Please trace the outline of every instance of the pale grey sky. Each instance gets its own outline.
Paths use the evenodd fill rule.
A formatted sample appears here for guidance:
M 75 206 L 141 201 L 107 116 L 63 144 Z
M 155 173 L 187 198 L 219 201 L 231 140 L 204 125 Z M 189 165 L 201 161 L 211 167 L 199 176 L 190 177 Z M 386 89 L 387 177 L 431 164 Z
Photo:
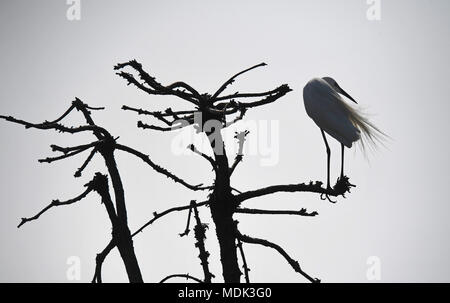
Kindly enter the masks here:
M 122 104 L 156 110 L 187 107 L 182 101 L 169 97 L 151 97 L 124 83 L 111 69 L 116 63 L 136 58 L 162 83 L 184 80 L 202 92 L 213 92 L 229 76 L 245 68 L 264 61 L 270 65 L 241 77 L 229 91 L 256 91 L 270 89 L 287 82 L 294 90 L 274 104 L 251 111 L 245 117 L 252 121 L 279 121 L 279 162 L 273 166 L 261 166 L 259 155 L 246 156 L 231 179 L 234 187 L 244 190 L 275 184 L 325 180 L 326 156 L 320 132 L 303 110 L 302 89 L 309 79 L 319 76 L 332 76 L 371 114 L 371 120 L 394 139 L 366 160 L 359 150 L 347 151 L 346 172 L 357 186 L 348 197 L 333 205 L 320 200 L 318 195 L 295 193 L 273 195 L 248 201 L 248 207 L 318 210 L 319 216 L 313 218 L 236 215 L 243 233 L 268 239 L 281 245 L 309 274 L 326 282 L 366 282 L 367 258 L 375 255 L 381 260 L 381 282 L 449 282 L 450 226 L 447 216 L 450 210 L 447 188 L 449 181 L 448 135 L 450 107 L 447 94 L 450 45 L 450 1 L 381 0 L 381 21 L 370 21 L 365 17 L 368 6 L 364 0 L 331 1 L 131 1 L 81 0 L 81 21 L 66 20 L 67 3 L 62 0 L 27 1 L 21 0 L 3 0 L 0 5 L 0 101 L 0 113 L 38 122 L 56 117 L 66 109 L 75 96 L 94 106 L 106 106 L 107 110 L 95 114 L 94 118 L 124 143 L 148 153 L 154 161 L 193 183 L 210 183 L 213 176 L 208 164 L 197 157 L 173 155 L 170 147 L 176 135 L 141 130 L 135 127 L 138 116 L 119 110 Z M 76 205 L 54 209 L 18 230 L 17 225 L 21 217 L 31 216 L 55 198 L 66 199 L 78 194 L 96 171 L 106 171 L 99 157 L 88 168 L 81 179 L 74 179 L 73 174 L 85 158 L 80 157 L 54 164 L 38 164 L 37 159 L 51 155 L 49 144 L 72 145 L 90 140 L 89 136 L 76 136 L 33 130 L 0 121 L 0 141 L 2 145 L 0 180 L 0 282 L 66 282 L 67 258 L 77 255 L 81 261 L 81 281 L 88 282 L 92 278 L 95 255 L 109 242 L 110 228 L 106 213 L 97 196 L 92 195 Z M 135 238 L 135 246 L 145 282 L 155 282 L 172 273 L 189 273 L 202 276 L 193 237 L 179 238 L 185 226 L 186 214 L 173 214 L 163 219 Z M 119 154 L 118 161 L 125 188 L 130 226 L 133 231 L 152 216 L 152 212 L 206 198 L 206 193 L 191 192 L 142 165 L 140 160 Z M 279 255 L 269 248 L 245 245 L 252 282 L 305 282 Z M 115 251 L 104 264 L 104 281 L 128 281 L 119 256 Z M 206 244 L 211 253 L 211 267 L 217 281 L 222 281 L 217 242 L 211 223 Z M 332 140 L 332 179 L 339 175 L 339 144 Z M 201 210 L 202 218 L 209 223 L 209 209 Z M 80 123 L 82 119 L 70 118 L 71 123 Z

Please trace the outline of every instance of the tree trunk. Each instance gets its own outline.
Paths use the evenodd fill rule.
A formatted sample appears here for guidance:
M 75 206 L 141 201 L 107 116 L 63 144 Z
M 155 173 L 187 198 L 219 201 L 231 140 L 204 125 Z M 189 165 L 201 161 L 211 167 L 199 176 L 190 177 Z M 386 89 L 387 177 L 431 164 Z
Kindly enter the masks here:
M 215 224 L 217 236 L 220 248 L 220 252 L 224 281 L 226 283 L 239 283 L 241 274 L 238 263 L 237 256 L 235 228 L 235 224 L 232 216 L 235 210 L 236 206 L 231 192 L 229 166 L 223 143 L 222 136 L 215 134 L 216 139 L 220 138 L 220 142 L 216 142 L 209 135 L 210 144 L 214 151 L 217 166 L 214 190 L 212 196 L 210 207 L 213 220 Z M 214 147 L 215 144 L 221 144 L 217 151 Z M 221 130 L 215 130 L 220 133 Z
M 120 175 L 118 171 L 115 159 L 112 151 L 104 151 L 102 154 L 105 160 L 113 186 L 115 195 L 116 208 L 117 214 L 117 220 L 112 220 L 113 230 L 113 237 L 125 266 L 130 283 L 143 283 L 143 279 L 134 250 L 132 236 L 131 238 L 131 233 L 127 224 L 127 216 L 124 193 L 123 187 Z

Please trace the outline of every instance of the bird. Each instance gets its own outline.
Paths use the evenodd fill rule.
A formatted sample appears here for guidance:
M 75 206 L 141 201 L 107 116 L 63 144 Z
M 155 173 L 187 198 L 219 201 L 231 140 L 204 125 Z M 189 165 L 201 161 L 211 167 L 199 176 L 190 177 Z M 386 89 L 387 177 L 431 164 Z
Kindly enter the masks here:
M 307 114 L 315 123 L 320 129 L 326 147 L 327 157 L 327 189 L 331 190 L 330 183 L 330 161 L 331 153 L 325 133 L 332 137 L 341 143 L 341 167 L 340 180 L 344 180 L 344 147 L 351 148 L 354 142 L 359 141 L 364 151 L 366 145 L 375 146 L 388 136 L 372 123 L 361 110 L 345 102 L 343 96 L 357 104 L 356 100 L 343 90 L 333 78 L 329 77 L 322 78 L 314 78 L 307 83 L 303 90 L 303 96 L 305 109 Z

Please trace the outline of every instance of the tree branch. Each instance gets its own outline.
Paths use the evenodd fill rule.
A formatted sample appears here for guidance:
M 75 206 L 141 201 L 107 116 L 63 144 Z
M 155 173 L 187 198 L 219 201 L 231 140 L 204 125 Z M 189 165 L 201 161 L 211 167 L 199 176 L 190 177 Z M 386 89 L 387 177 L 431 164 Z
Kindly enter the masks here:
M 34 216 L 29 218 L 22 218 L 20 223 L 17 227 L 19 228 L 24 224 L 30 221 L 36 220 L 44 213 L 53 207 L 55 207 L 63 205 L 67 205 L 72 204 L 81 200 L 85 197 L 94 189 L 92 187 L 89 182 L 88 184 L 84 185 L 87 187 L 85 191 L 76 197 L 65 201 L 54 200 L 47 206 Z
M 249 131 L 247 130 L 240 132 L 235 132 L 235 134 L 234 138 L 236 138 L 238 142 L 238 151 L 235 157 L 234 163 L 232 165 L 230 169 L 230 175 L 233 173 L 238 164 L 242 161 L 243 157 L 243 149 L 245 141 L 246 136 L 249 134 Z
M 116 149 L 121 150 L 136 156 L 141 159 L 156 171 L 166 176 L 176 182 L 181 184 L 190 189 L 195 191 L 208 189 L 211 187 L 202 187 L 203 184 L 193 185 L 191 185 L 186 182 L 180 178 L 171 173 L 165 169 L 159 166 L 150 160 L 149 156 L 127 146 L 122 145 L 120 144 L 116 144 Z
M 189 234 L 190 230 L 190 223 L 192 212 L 192 208 L 189 208 L 188 216 L 187 221 L 186 227 L 184 231 L 184 232 L 179 234 L 180 237 L 187 236 Z
M 97 254 L 96 259 L 96 264 L 94 276 L 92 280 L 92 283 L 102 283 L 102 266 L 104 261 L 106 257 L 115 246 L 114 240 L 112 238 L 111 240 L 101 253 Z
M 135 112 L 139 114 L 137 115 L 148 115 L 153 116 L 158 115 L 163 117 L 168 116 L 173 116 L 177 119 L 179 119 L 178 115 L 189 114 L 193 114 L 198 111 L 194 110 L 182 111 L 173 112 L 171 108 L 167 108 L 164 112 L 160 112 L 158 111 L 152 112 L 142 109 L 135 108 L 127 106 L 128 105 L 122 105 L 122 110 L 134 111 Z
M 87 131 L 97 132 L 96 131 L 106 134 L 108 133 L 106 130 L 98 126 L 87 125 L 76 127 L 67 127 L 60 124 L 53 124 L 49 123 L 35 124 L 22 120 L 17 119 L 11 116 L 4 116 L 0 115 L 0 119 L 3 119 L 10 122 L 23 125 L 27 128 L 33 128 L 43 130 L 53 129 L 62 132 L 70 133 L 72 134 Z
M 211 254 L 206 250 L 204 241 L 206 238 L 206 233 L 207 225 L 202 223 L 200 219 L 195 199 L 190 202 L 193 209 L 196 222 L 196 225 L 194 229 L 197 242 L 195 245 L 199 250 L 199 256 L 204 274 L 204 283 L 211 283 L 212 278 L 215 277 L 210 271 L 209 268 L 208 258 Z
M 241 208 L 237 208 L 235 212 L 237 213 L 250 214 L 259 214 L 280 215 L 293 215 L 304 216 L 313 217 L 317 215 L 319 214 L 315 211 L 314 211 L 310 213 L 304 208 L 298 211 L 292 210 L 269 210 L 255 209 Z
M 53 152 L 61 152 L 65 154 L 69 152 L 78 150 L 82 149 L 84 150 L 91 147 L 97 146 L 100 142 L 101 141 L 97 141 L 87 144 L 70 147 L 62 147 L 54 144 L 50 145 L 51 148 Z
M 84 146 L 77 150 L 70 152 L 65 153 L 62 155 L 55 157 L 48 157 L 44 159 L 38 159 L 38 162 L 41 163 L 52 163 L 52 162 L 64 159 L 69 158 L 78 154 L 90 148 L 89 146 Z
M 213 168 L 213 170 L 217 170 L 217 166 L 214 160 L 214 159 L 207 155 L 201 152 L 196 148 L 194 144 L 190 144 L 188 147 L 191 151 L 199 155 L 205 159 L 210 163 Z
M 132 237 L 136 236 L 137 234 L 141 232 L 148 226 L 152 224 L 157 220 L 164 216 L 173 212 L 187 210 L 192 208 L 193 206 L 190 204 L 185 206 L 175 207 L 168 209 L 160 213 L 154 212 L 153 215 L 154 217 L 151 219 L 132 234 Z M 207 205 L 211 202 L 207 201 L 203 201 L 196 204 L 197 208 L 202 206 Z
M 162 127 L 154 125 L 150 125 L 142 122 L 143 121 L 138 121 L 137 123 L 137 127 L 139 128 L 146 129 L 150 129 L 165 132 L 167 132 L 180 129 L 190 125 L 193 121 L 193 119 L 188 118 L 190 119 L 184 120 L 178 120 L 173 122 L 178 124 L 174 126 L 172 124 L 168 127 Z
M 168 209 L 160 213 L 154 212 L 153 215 L 154 217 L 147 222 L 134 232 L 131 236 L 133 238 L 138 234 L 142 232 L 147 227 L 152 224 L 157 220 L 173 212 L 181 211 L 189 209 L 191 212 L 193 205 L 191 204 L 185 206 L 175 207 Z M 111 241 L 96 258 L 96 267 L 94 277 L 92 283 L 97 282 L 101 283 L 101 271 L 102 265 L 105 259 L 112 249 L 116 247 L 116 245 L 111 239 Z M 108 213 L 112 220 L 115 216 L 114 209 L 107 207 Z M 204 202 L 197 203 L 196 206 L 199 207 L 209 204 L 209 201 L 202 201 Z M 104 176 L 100 179 L 101 175 L 99 175 L 99 182 L 104 180 Z M 109 201 L 104 201 L 106 207 L 108 202 Z M 99 191 L 103 194 L 103 189 Z M 104 198 L 102 195 L 102 199 Z
M 243 74 L 249 71 L 259 67 L 266 66 L 267 64 L 263 62 L 264 63 L 261 63 L 246 69 L 234 75 L 223 84 L 213 95 L 210 100 L 213 102 L 214 102 L 219 95 L 225 90 L 227 86 L 232 84 L 238 76 Z
M 215 101 L 215 102 L 232 99 L 245 98 L 250 98 L 263 97 L 267 96 L 272 95 L 278 92 L 279 88 L 276 88 L 276 89 L 269 91 L 257 93 L 241 93 L 237 92 L 233 94 L 221 97 L 216 98 Z
M 242 242 L 238 237 L 237 240 L 237 246 L 239 249 L 241 256 L 243 264 L 244 274 L 246 282 L 246 283 L 250 283 L 249 274 L 250 269 L 248 267 L 242 244 Z
M 152 77 L 146 72 L 142 69 L 142 65 L 135 60 L 132 60 L 127 62 L 118 64 L 113 68 L 116 70 L 120 70 L 127 66 L 131 67 L 138 72 L 140 77 L 150 88 L 146 87 L 135 79 L 133 75 L 122 71 L 116 74 L 127 80 L 128 84 L 132 84 L 149 94 L 156 95 L 170 95 L 177 96 L 193 104 L 198 105 L 200 100 L 202 99 L 201 95 L 197 91 L 187 84 L 183 82 L 176 82 L 173 84 L 166 87 L 156 81 L 154 77 Z M 181 87 L 189 91 L 189 93 L 177 89 L 175 88 Z
M 186 278 L 186 280 L 188 280 L 190 279 L 199 283 L 205 283 L 202 280 L 195 277 L 191 276 L 188 274 L 172 274 L 174 275 L 170 275 L 162 279 L 159 283 L 163 283 L 170 279 L 175 278 Z
M 344 176 L 344 179 L 338 179 L 336 185 L 331 189 L 327 189 L 322 187 L 323 182 L 317 181 L 315 183 L 311 182 L 308 184 L 302 183 L 298 184 L 276 185 L 270 186 L 263 188 L 255 190 L 245 192 L 241 194 L 235 196 L 236 201 L 239 203 L 249 199 L 280 192 L 306 192 L 317 193 L 329 196 L 340 196 L 344 196 L 346 192 L 350 192 L 350 188 L 355 186 L 348 182 L 348 178 Z
M 291 91 L 291 90 L 287 84 L 284 84 L 277 88 L 274 93 L 261 100 L 252 102 L 244 103 L 240 103 L 240 106 L 244 108 L 252 108 L 268 104 L 273 102 L 277 100 L 286 94 Z
M 237 237 L 237 238 L 244 242 L 253 244 L 257 244 L 272 248 L 282 255 L 295 271 L 299 273 L 311 282 L 314 283 L 319 283 L 320 281 L 319 279 L 315 278 L 313 278 L 302 270 L 298 262 L 293 259 L 278 245 L 263 239 L 253 238 L 249 236 L 241 234 L 236 227 Z
M 89 155 L 84 162 L 80 168 L 78 168 L 74 175 L 74 177 L 81 177 L 81 175 L 83 171 L 87 166 L 90 162 L 94 156 L 95 154 L 98 150 L 96 147 L 94 147 Z

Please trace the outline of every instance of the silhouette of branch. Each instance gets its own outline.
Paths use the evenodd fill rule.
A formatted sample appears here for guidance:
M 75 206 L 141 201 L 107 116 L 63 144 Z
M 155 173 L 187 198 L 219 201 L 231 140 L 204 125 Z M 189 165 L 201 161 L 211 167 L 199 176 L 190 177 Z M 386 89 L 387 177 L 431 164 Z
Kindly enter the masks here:
M 85 108 L 92 110 L 103 110 L 106 108 L 104 107 L 95 107 L 89 106 L 86 104 L 85 103 Z
M 228 127 L 239 121 L 243 119 L 247 111 L 247 109 L 242 107 L 239 109 L 240 114 L 231 121 L 225 123 L 224 128 Z
M 83 171 L 87 166 L 90 162 L 94 156 L 95 154 L 98 150 L 96 147 L 94 147 L 89 155 L 84 162 L 80 168 L 75 172 L 74 177 L 81 177 L 81 175 Z
M 102 283 L 102 266 L 104 261 L 106 257 L 115 246 L 114 241 L 112 238 L 111 240 L 101 253 L 97 254 L 96 259 L 96 264 L 94 276 L 92 280 L 92 283 Z
M 217 168 L 217 166 L 214 159 L 198 150 L 195 146 L 194 144 L 190 144 L 188 147 L 191 151 L 199 155 L 205 159 L 210 163 L 213 168 L 213 170 L 216 170 Z
M 151 219 L 130 235 L 133 238 L 140 233 L 147 227 L 152 224 L 157 220 L 171 213 L 186 210 L 192 210 L 193 206 L 194 205 L 190 204 L 185 206 L 175 207 L 168 209 L 160 213 L 154 212 L 153 214 L 153 218 Z M 111 239 L 111 241 L 96 258 L 96 268 L 94 276 L 92 282 L 97 282 L 101 283 L 101 271 L 102 265 L 105 259 L 112 249 L 116 247 L 116 245 Z M 208 201 L 204 201 L 196 204 L 196 207 L 199 207 L 207 205 L 211 202 Z M 114 207 L 108 209 L 108 214 L 110 214 L 110 218 L 115 216 L 114 211 Z M 102 200 L 105 206 L 109 203 L 107 199 L 105 202 L 103 195 Z
M 178 125 L 172 125 L 168 127 L 162 127 L 154 125 L 150 125 L 140 121 L 137 122 L 137 127 L 139 128 L 146 129 L 150 129 L 165 132 L 167 132 L 180 129 L 185 127 L 191 125 L 189 121 L 187 120 L 179 120 L 177 121 Z M 189 123 L 184 123 L 187 122 Z
M 238 151 L 235 157 L 234 163 L 232 165 L 230 169 L 230 175 L 233 173 L 238 164 L 242 161 L 243 157 L 243 149 L 245 141 L 246 136 L 249 134 L 249 131 L 247 130 L 240 132 L 235 132 L 235 134 L 234 138 L 236 138 L 238 142 Z
M 315 211 L 314 211 L 310 213 L 304 208 L 298 211 L 292 210 L 269 210 L 255 209 L 241 208 L 237 208 L 235 212 L 237 213 L 250 214 L 259 214 L 280 215 L 293 215 L 304 216 L 313 217 L 317 215 L 319 214 Z
M 70 147 L 62 147 L 54 144 L 50 145 L 51 148 L 53 152 L 61 152 L 65 154 L 66 154 L 69 152 L 78 150 L 82 149 L 83 150 L 87 149 L 91 147 L 97 146 L 100 142 L 101 141 L 97 141 L 87 144 Z
M 48 157 L 44 159 L 38 159 L 38 162 L 43 163 L 52 163 L 52 162 L 68 158 L 76 155 L 90 148 L 88 147 L 83 147 L 85 148 L 81 148 L 72 152 L 69 152 L 59 156 L 53 157 Z
M 273 90 L 259 93 L 241 93 L 237 92 L 233 94 L 221 97 L 216 98 L 215 101 L 215 102 L 232 99 L 245 98 L 265 97 L 266 96 L 275 94 L 278 90 L 278 88 Z
M 190 204 L 185 206 L 175 207 L 168 209 L 160 213 L 154 212 L 153 215 L 154 217 L 151 219 L 132 234 L 132 237 L 136 236 L 137 234 L 141 232 L 148 226 L 152 224 L 157 220 L 164 216 L 173 212 L 187 210 L 192 208 L 193 206 Z M 207 205 L 211 202 L 207 201 L 203 201 L 196 204 L 197 208 L 202 206 Z
M 86 131 L 99 132 L 105 134 L 109 133 L 101 127 L 97 126 L 87 125 L 76 127 L 67 127 L 57 123 L 53 124 L 49 123 L 35 124 L 15 118 L 11 116 L 6 116 L 0 115 L 0 119 L 3 119 L 10 122 L 23 125 L 27 128 L 33 128 L 43 130 L 53 129 L 62 132 L 70 133 L 72 134 Z
M 196 225 L 194 229 L 195 235 L 197 242 L 195 245 L 199 250 L 199 256 L 204 274 L 204 283 L 211 283 L 211 279 L 215 276 L 210 272 L 208 262 L 208 258 L 211 254 L 206 250 L 204 241 L 206 238 L 205 232 L 206 234 L 207 225 L 202 223 L 200 219 L 195 199 L 191 203 L 195 218 L 196 221 Z
M 235 196 L 236 201 L 239 203 L 249 199 L 266 195 L 281 192 L 306 192 L 317 193 L 325 195 L 336 196 L 334 197 L 341 196 L 345 197 L 345 192 L 350 192 L 350 188 L 355 186 L 348 182 L 348 178 L 344 177 L 344 179 L 338 179 L 337 183 L 333 188 L 329 189 L 322 187 L 323 183 L 319 181 L 314 182 L 316 183 L 311 182 L 308 184 L 302 183 L 298 184 L 276 185 L 270 186 L 263 188 L 255 190 L 245 192 L 241 194 Z
M 145 86 L 136 80 L 132 74 L 121 71 L 116 74 L 128 81 L 128 85 L 132 84 L 149 94 L 156 95 L 170 95 L 177 96 L 189 102 L 197 105 L 202 98 L 200 94 L 194 89 L 189 85 L 183 82 L 178 81 L 168 86 L 164 86 L 156 81 L 154 77 L 152 77 L 146 72 L 142 69 L 142 65 L 135 60 L 131 60 L 131 61 L 119 64 L 114 67 L 115 70 L 120 70 L 128 66 L 132 68 L 138 72 L 140 79 L 144 81 L 149 87 Z M 182 88 L 188 91 L 188 92 L 177 89 Z
M 313 283 L 319 283 L 320 281 L 319 279 L 313 278 L 302 270 L 298 262 L 293 259 L 278 245 L 263 239 L 254 238 L 240 233 L 236 227 L 237 237 L 237 238 L 244 242 L 253 244 L 257 244 L 272 248 L 282 255 L 295 271 L 297 272 Z
M 179 183 L 190 189 L 195 191 L 208 189 L 211 187 L 202 187 L 203 184 L 193 185 L 191 185 L 186 182 L 180 178 L 171 173 L 165 169 L 159 166 L 150 160 L 149 156 L 142 153 L 132 148 L 120 144 L 116 144 L 116 149 L 121 150 L 136 156 L 141 159 L 156 171 L 166 176 L 171 179 L 177 183 Z
M 237 77 L 251 70 L 255 69 L 259 67 L 266 66 L 267 64 L 263 62 L 263 63 L 258 64 L 244 70 L 234 75 L 230 78 L 215 92 L 211 98 L 211 101 L 214 102 L 219 95 L 226 89 L 228 85 L 230 85 L 234 82 Z
M 145 129 L 149 129 L 166 132 L 169 131 L 171 131 L 176 129 L 178 128 L 170 127 L 162 127 L 154 125 L 150 125 L 142 122 L 143 121 L 138 121 L 137 123 L 137 127 L 140 128 Z
M 51 121 L 46 121 L 42 124 L 56 124 L 60 122 L 62 120 L 74 109 L 75 109 L 75 105 L 73 103 L 60 117 L 55 120 Z
M 240 103 L 240 107 L 248 109 L 248 108 L 252 108 L 272 103 L 291 91 L 291 90 L 288 85 L 284 84 L 279 87 L 273 91 L 270 91 L 275 92 L 269 95 L 265 98 L 261 100 L 252 102 L 244 103 Z
M 65 205 L 69 205 L 79 201 L 86 197 L 93 189 L 89 182 L 88 184 L 84 185 L 87 187 L 85 191 L 79 195 L 74 198 L 64 201 L 54 200 L 47 206 L 34 216 L 29 218 L 22 218 L 20 223 L 17 227 L 19 228 L 26 223 L 31 221 L 36 220 L 43 214 L 53 207 L 55 207 Z
M 88 125 L 95 127 L 97 127 L 97 126 L 94 122 L 91 116 L 91 112 L 88 109 L 93 107 L 89 107 L 86 103 L 82 102 L 79 98 L 75 98 L 75 101 L 71 102 L 75 105 L 75 108 L 79 111 L 81 111 Z M 108 139 L 112 138 L 111 134 L 104 129 L 102 130 L 104 131 L 96 130 L 95 129 L 94 134 L 99 140 L 103 140 L 103 136 Z M 102 108 L 97 108 L 100 109 Z
M 190 223 L 192 212 L 192 208 L 189 208 L 188 216 L 187 221 L 186 227 L 184 232 L 179 234 L 180 237 L 187 236 L 189 234 L 190 230 Z
M 137 113 L 139 114 L 137 115 L 149 115 L 154 117 L 162 121 L 167 125 L 171 126 L 178 120 L 185 120 L 193 117 L 192 115 L 198 111 L 193 110 L 187 111 L 180 111 L 174 112 L 170 109 L 172 108 L 167 108 L 165 112 L 155 111 L 151 112 L 143 109 L 139 109 L 123 105 L 122 108 L 124 110 L 133 111 Z M 171 121 L 164 118 L 167 117 L 171 117 L 175 120 Z M 187 116 L 181 117 L 178 115 L 189 115 Z
M 243 264 L 244 274 L 244 278 L 245 276 L 246 283 L 250 283 L 249 274 L 250 270 L 248 267 L 242 244 L 242 242 L 238 237 L 237 239 L 237 246 L 239 249 L 241 256 Z
M 162 279 L 159 283 L 163 283 L 170 279 L 175 278 L 186 278 L 186 280 L 190 280 L 188 279 L 195 281 L 199 283 L 205 283 L 202 280 L 192 276 L 188 274 L 172 274 L 174 275 L 170 275 Z

